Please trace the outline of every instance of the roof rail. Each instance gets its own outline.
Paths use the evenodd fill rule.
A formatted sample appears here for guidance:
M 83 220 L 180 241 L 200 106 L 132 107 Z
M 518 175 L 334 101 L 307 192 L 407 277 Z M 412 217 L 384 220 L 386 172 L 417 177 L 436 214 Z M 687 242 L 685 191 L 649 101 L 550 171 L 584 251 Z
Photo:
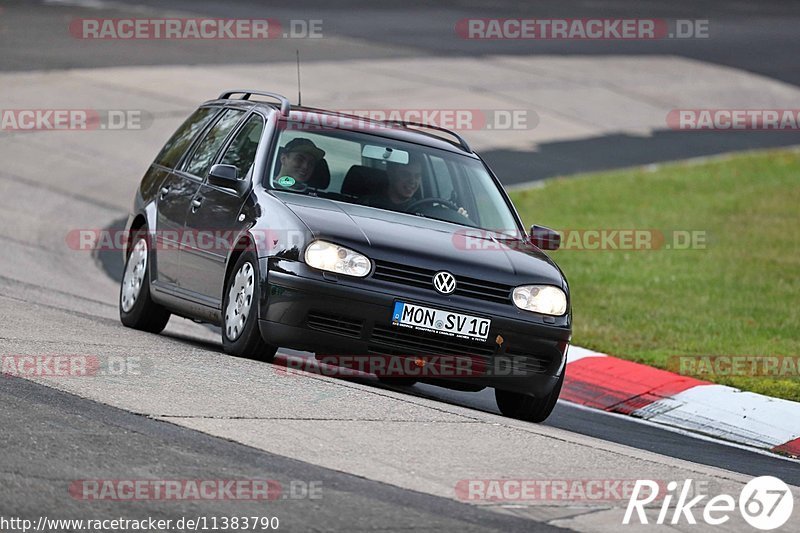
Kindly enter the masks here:
M 462 149 L 469 153 L 473 153 L 466 140 L 462 136 L 455 132 L 442 127 L 430 124 L 424 124 L 416 122 L 406 121 L 397 121 L 391 120 L 386 122 L 390 124 L 396 124 L 404 126 L 415 126 L 415 127 L 432 129 L 446 133 L 454 137 L 458 142 Z
M 237 89 L 224 92 L 220 94 L 219 99 L 229 99 L 232 94 L 242 94 L 241 100 L 248 100 L 251 95 L 258 95 L 273 98 L 280 102 L 281 115 L 288 115 L 291 110 L 291 105 L 288 98 L 277 93 L 256 90 L 242 89 Z

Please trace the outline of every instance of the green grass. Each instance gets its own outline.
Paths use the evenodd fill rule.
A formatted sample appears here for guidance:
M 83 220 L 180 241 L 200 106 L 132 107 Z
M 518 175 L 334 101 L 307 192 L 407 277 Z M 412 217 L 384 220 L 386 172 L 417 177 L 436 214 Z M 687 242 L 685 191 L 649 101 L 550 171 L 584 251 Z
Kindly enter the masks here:
M 800 355 L 800 151 L 772 151 L 741 155 L 699 164 L 677 163 L 650 169 L 633 169 L 549 180 L 543 187 L 516 191 L 511 195 L 526 224 L 536 223 L 558 229 L 658 229 L 670 235 L 671 230 L 705 230 L 708 242 L 705 249 L 605 250 L 566 249 L 551 253 L 568 278 L 572 296 L 575 344 L 661 368 L 668 368 L 670 355 Z M 800 401 L 800 377 L 704 377 L 709 380 L 768 395 Z

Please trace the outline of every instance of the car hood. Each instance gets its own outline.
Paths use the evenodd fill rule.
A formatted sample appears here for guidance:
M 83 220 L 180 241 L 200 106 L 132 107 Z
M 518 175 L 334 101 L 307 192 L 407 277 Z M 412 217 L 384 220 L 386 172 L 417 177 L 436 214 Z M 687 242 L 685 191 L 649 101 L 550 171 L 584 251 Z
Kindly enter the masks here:
M 436 270 L 446 270 L 466 276 L 484 278 L 513 285 L 528 283 L 544 283 L 564 287 L 563 275 L 553 261 L 539 249 L 528 244 L 523 246 L 519 241 L 503 241 L 486 232 L 428 218 L 310 196 L 282 192 L 276 194 L 312 232 L 315 238 L 327 240 L 349 247 L 373 259 L 403 263 Z

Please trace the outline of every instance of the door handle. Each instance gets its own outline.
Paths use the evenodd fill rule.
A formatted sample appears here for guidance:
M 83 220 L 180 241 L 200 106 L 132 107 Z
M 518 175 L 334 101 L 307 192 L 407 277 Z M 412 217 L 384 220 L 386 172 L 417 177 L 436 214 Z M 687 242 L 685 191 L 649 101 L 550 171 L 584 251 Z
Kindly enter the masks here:
M 171 188 L 166 186 L 161 188 L 160 193 L 161 193 L 160 198 L 161 199 L 163 200 L 169 192 Z
M 202 198 L 192 199 L 191 204 L 192 208 L 192 212 L 196 212 L 196 210 L 200 208 L 202 204 Z

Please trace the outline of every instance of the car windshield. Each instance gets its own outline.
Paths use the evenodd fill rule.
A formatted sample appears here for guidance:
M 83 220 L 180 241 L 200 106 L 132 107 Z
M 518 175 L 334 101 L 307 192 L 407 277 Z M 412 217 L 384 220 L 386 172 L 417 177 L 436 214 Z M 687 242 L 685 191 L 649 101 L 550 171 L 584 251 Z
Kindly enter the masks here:
M 409 143 L 363 132 L 326 128 L 294 127 L 292 122 L 282 125 L 279 138 L 279 147 L 269 168 L 269 187 L 276 190 L 316 196 L 375 208 L 407 213 L 503 234 L 508 237 L 520 235 L 516 219 L 493 180 L 480 160 L 445 150 Z

